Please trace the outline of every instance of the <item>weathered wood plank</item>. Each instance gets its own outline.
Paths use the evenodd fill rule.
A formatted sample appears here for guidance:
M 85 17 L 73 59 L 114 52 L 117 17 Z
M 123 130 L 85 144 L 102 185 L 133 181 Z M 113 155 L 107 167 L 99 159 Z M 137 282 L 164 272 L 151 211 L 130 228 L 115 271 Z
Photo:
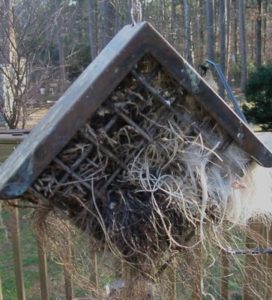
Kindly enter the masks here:
M 229 293 L 229 286 L 228 279 L 230 274 L 229 267 L 229 263 L 228 259 L 227 254 L 223 253 L 221 253 L 221 265 L 222 263 L 221 270 L 221 297 L 220 299 L 226 300 L 230 297 L 228 297 Z
M 1 277 L 0 278 L 0 300 L 3 300 L 2 288 L 2 284 Z
M 243 300 L 252 300 L 260 298 L 265 295 L 265 272 L 263 271 L 265 267 L 265 255 L 256 256 L 248 254 L 246 257 L 244 269 L 245 279 L 243 291 Z M 247 236 L 246 241 L 246 248 L 251 249 L 256 247 L 260 247 L 264 248 L 264 240 L 265 242 L 264 233 L 265 229 L 264 225 L 258 222 L 252 222 L 250 225 L 250 236 Z
M 47 261 L 47 257 L 43 243 L 40 239 L 37 239 L 38 256 L 39 260 L 39 266 L 40 284 L 41 296 L 41 300 L 49 300 L 48 283 L 48 278 Z
M 18 207 L 14 207 L 12 210 L 11 215 L 11 222 L 12 222 L 10 227 L 11 229 L 11 237 L 13 249 L 14 259 L 15 276 L 16 282 L 17 296 L 18 300 L 26 300 L 25 290 L 24 283 L 24 278 L 22 264 L 22 256 L 20 238 L 19 212 Z
M 73 285 L 71 273 L 70 266 L 71 263 L 72 265 L 72 252 L 71 243 L 71 239 L 70 234 L 67 238 L 68 247 L 67 248 L 67 257 L 68 261 L 64 265 L 64 272 L 65 290 L 66 300 L 73 300 Z

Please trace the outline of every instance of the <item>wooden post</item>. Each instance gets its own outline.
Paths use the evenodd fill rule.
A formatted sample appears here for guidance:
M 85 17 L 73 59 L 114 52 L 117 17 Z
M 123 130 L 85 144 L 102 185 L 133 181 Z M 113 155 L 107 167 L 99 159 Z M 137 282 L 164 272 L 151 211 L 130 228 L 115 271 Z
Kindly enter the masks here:
M 68 270 L 67 270 L 65 266 L 64 269 L 64 274 L 65 286 L 65 290 L 66 300 L 73 300 L 73 291 L 71 275 L 70 275 Z
M 224 253 L 222 253 L 221 256 L 221 261 L 222 265 L 221 270 L 221 298 L 219 299 L 226 300 L 228 299 L 228 291 L 229 289 L 228 284 L 229 266 L 229 262 L 226 254 Z
M 67 252 L 68 250 L 68 269 L 66 265 L 64 265 L 64 274 L 65 288 L 66 300 L 73 300 L 73 288 L 72 279 L 71 275 L 69 271 L 69 266 L 71 262 L 72 258 L 72 253 L 70 236 L 66 238 L 69 240 L 67 241 L 68 247 Z
M 267 273 L 268 271 L 266 278 L 266 298 L 264 299 L 269 299 L 269 298 L 272 294 L 272 290 L 270 282 L 271 275 L 270 275 L 272 271 L 272 256 L 271 254 L 266 256 L 266 263 Z M 271 226 L 267 228 L 267 246 L 270 247 L 271 247 L 272 241 L 272 226 Z
M 40 282 L 41 300 L 49 300 L 48 287 L 48 281 L 47 262 L 47 258 L 44 247 L 43 242 L 38 237 L 37 242 L 38 255 L 39 263 L 39 270 Z
M 0 279 L 0 300 L 3 300 L 2 287 L 1 276 Z
M 170 272 L 171 288 L 170 294 L 171 296 L 171 300 L 176 300 L 178 299 L 177 292 L 177 272 L 175 263 L 174 262 L 173 267 L 170 271 L 171 273 Z
M 199 243 L 198 247 L 197 245 L 196 247 L 193 253 L 193 254 L 196 258 L 196 262 L 192 262 L 194 263 L 193 268 L 194 266 L 193 277 L 195 277 L 191 279 L 193 280 L 192 293 L 191 300 L 201 300 L 202 298 L 202 254 L 202 243 Z
M 92 251 L 91 248 L 91 243 L 90 245 L 90 257 L 91 261 L 90 270 L 91 270 L 90 275 L 90 282 L 95 290 L 95 291 L 92 292 L 92 296 L 99 299 L 98 294 L 99 285 L 98 270 L 98 256 L 97 251 Z
M 14 257 L 15 272 L 16 284 L 17 294 L 18 300 L 26 300 L 24 283 L 24 279 L 22 267 L 21 251 L 20 238 L 19 217 L 19 212 L 18 207 L 14 207 L 11 212 L 11 223 L 10 227 L 11 231 L 11 237 L 13 249 Z M 17 204 L 17 201 L 14 203 Z
M 95 250 L 94 255 L 94 268 L 95 284 L 96 289 L 98 289 L 99 285 L 98 276 L 98 260 L 97 253 Z
M 245 281 L 243 291 L 243 300 L 253 300 L 258 297 L 263 297 L 265 292 L 264 290 L 264 286 L 263 282 L 264 278 L 264 274 L 262 270 L 264 266 L 263 256 L 247 255 L 245 262 Z M 263 224 L 259 223 L 252 223 L 250 226 L 251 233 L 246 238 L 246 248 L 252 248 L 264 245 L 262 240 L 263 236 L 264 228 Z

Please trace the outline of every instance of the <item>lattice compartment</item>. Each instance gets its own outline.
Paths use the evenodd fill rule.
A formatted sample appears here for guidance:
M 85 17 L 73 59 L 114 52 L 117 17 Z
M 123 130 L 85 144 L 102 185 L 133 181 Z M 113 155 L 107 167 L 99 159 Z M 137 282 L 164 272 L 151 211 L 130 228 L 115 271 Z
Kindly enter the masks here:
M 147 260 L 146 253 L 154 257 L 167 249 L 178 247 L 178 244 L 188 243 L 197 224 L 201 223 L 200 210 L 205 216 L 205 212 L 216 219 L 222 197 L 215 186 L 209 196 L 209 201 L 202 207 L 203 197 L 202 179 L 193 161 L 207 161 L 205 166 L 210 164 L 210 177 L 214 180 L 213 172 L 225 178 L 228 185 L 229 164 L 238 172 L 242 169 L 223 155 L 229 143 L 228 137 L 194 99 L 166 74 L 160 65 L 151 56 L 145 56 L 98 109 L 91 119 L 78 132 L 44 172 L 38 178 L 24 197 L 36 203 L 41 202 L 61 211 L 78 226 L 100 241 L 110 243 L 112 248 L 116 247 L 129 261 Z M 230 163 L 223 167 L 222 160 Z

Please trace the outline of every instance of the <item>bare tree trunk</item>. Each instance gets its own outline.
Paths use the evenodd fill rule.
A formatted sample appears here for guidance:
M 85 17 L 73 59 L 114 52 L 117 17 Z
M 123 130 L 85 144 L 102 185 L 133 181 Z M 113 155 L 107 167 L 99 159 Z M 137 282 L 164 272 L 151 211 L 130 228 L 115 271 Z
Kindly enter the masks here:
M 125 0 L 125 24 L 131 24 L 132 20 L 131 22 L 131 12 L 130 14 L 131 8 L 131 0 Z
M 226 0 L 226 53 L 226 66 L 225 73 L 228 80 L 229 78 L 229 67 L 230 63 L 231 45 L 231 16 L 230 12 L 231 8 L 231 0 Z
M 3 61 L 2 61 L 5 71 L 1 67 L 2 76 L 7 80 L 10 87 L 10 93 L 4 93 L 0 95 L 3 100 L 2 107 L 4 110 L 4 117 L 7 124 L 10 129 L 15 129 L 18 125 L 21 118 L 23 105 L 22 100 L 18 95 L 18 93 L 21 87 L 21 80 L 20 76 L 21 71 L 21 63 L 18 54 L 15 32 L 13 9 L 13 0 L 4 0 L 2 4 L 3 14 L 2 27 L 3 43 L 1 51 Z M 4 87 L 5 86 L 1 87 L 1 91 L 3 91 Z M 7 113 L 5 111 L 6 106 L 7 108 Z
M 61 92 L 63 92 L 65 88 L 66 73 L 65 68 L 65 57 L 63 44 L 62 39 L 62 22 L 63 22 L 61 14 L 57 17 L 56 24 L 56 33 L 57 43 L 59 56 L 59 60 L 60 78 L 60 86 Z
M 254 61 L 256 52 L 256 41 L 255 36 L 256 38 L 255 34 L 256 24 L 255 20 L 251 20 L 250 22 L 251 28 L 251 34 L 253 38 L 248 42 L 248 46 L 250 55 L 249 57 L 250 61 Z
M 225 43 L 226 35 L 226 24 L 225 19 L 226 21 L 225 11 L 226 13 L 225 6 L 225 0 L 219 0 L 219 9 L 220 35 L 220 64 L 223 72 L 225 75 L 225 70 L 226 58 L 225 60 L 226 54 L 226 41 Z M 220 81 L 219 92 L 219 93 L 223 98 L 224 96 L 224 87 Z
M 256 22 L 256 61 L 256 66 L 259 67 L 261 66 L 262 62 L 262 16 L 263 12 L 262 7 L 262 0 L 257 0 L 257 10 L 258 10 Z
M 214 60 L 217 60 L 217 53 L 219 53 L 220 49 L 220 42 L 218 38 L 216 37 L 219 37 L 220 33 L 219 34 L 220 29 L 218 25 L 216 24 L 219 24 L 219 17 L 218 2 L 221 0 L 212 0 L 212 4 L 213 20 L 213 25 L 214 43 Z
M 237 4 L 236 0 L 232 0 L 234 13 L 234 19 L 232 35 L 233 33 L 233 43 L 234 61 L 236 65 L 238 62 L 238 2 Z
M 247 78 L 247 57 L 246 38 L 245 18 L 245 1 L 243 0 L 238 0 L 239 10 L 238 9 L 239 17 L 239 23 L 240 43 L 240 59 L 241 73 L 241 77 L 240 86 L 242 91 L 246 90 L 245 89 Z
M 142 5 L 142 14 L 143 20 L 146 20 L 147 16 L 147 12 L 146 5 L 147 7 L 146 2 L 146 0 L 142 0 L 144 1 L 141 1 Z
M 115 34 L 120 30 L 122 25 L 121 22 L 122 6 L 121 8 L 120 2 L 115 0 L 114 10 L 115 14 L 114 21 L 114 34 Z
M 192 64 L 193 63 L 192 48 L 191 31 L 190 12 L 191 10 L 190 5 L 188 2 L 188 0 L 183 0 L 183 9 L 184 15 L 183 13 L 184 23 L 184 58 L 189 61 L 188 62 Z
M 225 0 L 219 0 L 219 9 L 220 35 L 220 62 L 223 73 L 225 73 L 226 55 L 226 15 Z
M 263 62 L 267 61 L 266 60 L 266 50 L 267 34 L 267 23 L 268 7 L 268 0 L 264 0 L 263 11 L 264 11 L 263 24 L 263 48 L 262 46 L 263 54 Z
M 172 44 L 176 47 L 177 39 L 177 11 L 176 13 L 177 0 L 172 0 L 171 3 L 171 40 Z
M 215 55 L 214 54 L 214 21 L 213 8 L 213 4 L 212 0 L 205 0 L 206 8 L 206 20 L 207 42 L 206 40 L 207 46 L 207 55 L 208 59 L 213 60 L 214 60 Z
M 96 0 L 88 0 L 88 25 L 89 41 L 90 49 L 91 61 L 92 59 L 93 61 L 97 54 L 97 4 Z
M 12 0 L 5 0 L 5 11 L 6 17 L 5 15 L 6 21 L 6 26 L 7 24 L 6 30 L 6 34 L 8 35 L 6 39 L 6 45 L 7 63 L 8 63 L 12 64 L 14 61 L 14 57 L 16 48 L 15 41 L 15 36 L 13 20 L 13 14 L 12 9 L 13 5 Z
M 115 16 L 115 11 L 113 3 L 110 1 L 102 1 L 99 5 L 101 16 L 101 20 L 102 24 L 101 29 L 101 48 L 104 48 L 112 38 L 114 34 Z
M 196 63 L 198 65 L 202 64 L 204 59 L 204 47 L 205 43 L 204 38 L 204 32 L 203 25 L 204 21 L 203 14 L 203 1 L 199 0 L 198 0 L 196 6 L 196 21 L 195 25 L 196 31 L 196 40 L 195 45 L 196 43 L 197 47 L 195 47 L 195 51 Z

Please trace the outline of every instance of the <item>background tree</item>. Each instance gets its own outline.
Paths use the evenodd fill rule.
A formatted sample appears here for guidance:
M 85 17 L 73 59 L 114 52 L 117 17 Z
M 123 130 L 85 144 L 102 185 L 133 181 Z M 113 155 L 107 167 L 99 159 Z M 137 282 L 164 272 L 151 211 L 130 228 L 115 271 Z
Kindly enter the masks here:
M 183 0 L 183 9 L 184 15 L 183 13 L 184 23 L 184 56 L 186 60 L 188 60 L 189 63 L 193 64 L 193 47 L 191 37 L 191 8 L 188 0 Z
M 11 127 L 23 126 L 21 120 L 28 107 L 29 103 L 55 100 L 96 56 L 122 26 L 131 23 L 130 10 L 132 0 L 61 0 L 1 0 L 1 7 L 0 30 L 2 37 L 2 44 L 10 47 L 0 47 L 2 69 L 1 73 L 7 83 L 8 77 L 6 66 L 9 61 L 6 49 L 15 48 L 9 52 L 21 62 L 27 63 L 9 65 L 9 69 L 14 69 L 12 74 L 18 73 L 20 67 L 20 74 L 24 74 L 25 81 L 18 81 L 17 88 L 9 70 L 9 78 L 14 88 L 14 107 L 8 111 L 6 106 L 5 116 Z M 271 19 L 272 3 L 267 0 L 162 0 L 156 1 L 142 0 L 143 20 L 148 21 L 197 69 L 208 58 L 220 63 L 229 79 L 235 88 L 240 85 L 244 90 L 247 77 L 247 70 L 268 62 L 272 60 L 272 45 L 268 42 L 272 37 L 272 26 Z M 47 91 L 44 96 L 39 94 L 40 87 Z M 6 4 L 12 1 L 12 9 L 8 10 Z M 23 89 L 19 88 L 18 84 L 25 85 Z M 3 41 L 9 39 L 9 44 Z
M 225 74 L 226 53 L 226 15 L 225 0 L 219 0 L 219 13 L 220 33 L 220 63 L 223 73 Z M 224 96 L 224 89 L 221 83 L 220 85 L 220 89 L 219 91 L 221 96 Z
M 42 10 L 37 1 L 21 1 L 15 6 L 11 0 L 8 0 L 1 3 L 1 24 L 0 28 L 3 47 L 0 47 L 0 52 L 1 60 L 0 71 L 2 79 L 1 110 L 7 123 L 10 128 L 16 128 L 21 120 L 22 122 L 21 126 L 24 127 L 26 115 L 26 107 L 31 101 L 39 88 L 40 82 L 35 81 L 34 76 L 38 66 L 42 68 L 43 63 L 40 59 L 45 49 L 45 45 L 41 38 L 47 25 L 44 23 L 45 19 L 41 17 Z
M 240 41 L 239 45 L 240 53 L 240 59 L 241 75 L 241 79 L 240 86 L 242 91 L 246 90 L 245 89 L 247 78 L 247 56 L 246 37 L 245 17 L 245 4 L 244 0 L 238 0 L 239 23 L 239 27 Z
M 97 53 L 97 1 L 93 0 L 87 0 L 88 6 L 88 26 L 89 40 L 90 50 L 91 60 L 92 60 L 96 57 Z
M 263 9 L 263 4 L 262 0 L 257 0 L 257 9 L 256 28 L 256 67 L 260 67 L 262 62 L 262 27 Z
M 207 41 L 206 39 L 207 47 L 207 58 L 213 61 L 215 57 L 214 50 L 215 41 L 214 38 L 214 20 L 213 1 L 211 0 L 205 0 L 206 6 L 206 29 Z
M 115 24 L 115 7 L 113 2 L 109 1 L 100 1 L 99 3 L 100 17 L 101 26 L 100 31 L 100 50 L 104 48 L 112 38 L 114 34 Z
M 243 106 L 246 113 L 247 118 L 250 120 L 260 124 L 263 129 L 272 129 L 272 84 L 271 86 L 272 78 L 272 65 L 267 65 L 269 66 L 259 68 L 254 72 L 250 75 L 246 88 L 246 97 L 248 104 Z

